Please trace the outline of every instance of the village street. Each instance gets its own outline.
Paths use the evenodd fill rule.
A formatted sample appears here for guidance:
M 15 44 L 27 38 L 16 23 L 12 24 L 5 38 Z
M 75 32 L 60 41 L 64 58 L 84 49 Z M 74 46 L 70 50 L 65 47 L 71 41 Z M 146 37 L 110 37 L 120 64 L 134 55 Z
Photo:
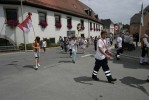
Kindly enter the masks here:
M 138 59 L 123 56 L 118 62 L 114 57 L 109 60 L 109 65 L 111 69 L 111 72 L 114 78 L 117 78 L 117 80 L 114 84 L 108 83 L 103 71 L 101 69 L 98 74 L 100 81 L 93 81 L 91 78 L 95 60 L 93 55 L 90 55 L 94 53 L 93 46 L 90 46 L 83 55 L 81 50 L 78 51 L 77 60 L 75 64 L 72 63 L 68 53 L 65 53 L 58 48 L 52 48 L 48 49 L 46 53 L 41 52 L 41 66 L 38 70 L 34 70 L 34 59 L 32 51 L 24 52 L 2 53 L 0 55 L 0 100 L 148 100 L 149 96 L 149 83 L 146 82 L 147 77 L 149 74 L 149 66 L 143 66 L 139 65 Z

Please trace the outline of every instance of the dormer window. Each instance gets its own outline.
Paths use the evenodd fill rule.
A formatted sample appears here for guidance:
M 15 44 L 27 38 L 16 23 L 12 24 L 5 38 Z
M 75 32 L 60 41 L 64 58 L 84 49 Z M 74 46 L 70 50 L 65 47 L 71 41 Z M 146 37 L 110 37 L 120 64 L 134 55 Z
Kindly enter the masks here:
M 89 16 L 93 15 L 92 14 L 92 10 L 90 8 L 89 10 Z
M 89 9 L 84 9 L 84 11 L 85 11 L 87 15 L 91 16 L 92 15 L 92 11 L 89 7 Z
M 84 11 L 87 12 L 85 13 L 89 15 L 89 9 L 84 9 Z
M 95 14 L 95 18 L 98 19 L 98 14 Z

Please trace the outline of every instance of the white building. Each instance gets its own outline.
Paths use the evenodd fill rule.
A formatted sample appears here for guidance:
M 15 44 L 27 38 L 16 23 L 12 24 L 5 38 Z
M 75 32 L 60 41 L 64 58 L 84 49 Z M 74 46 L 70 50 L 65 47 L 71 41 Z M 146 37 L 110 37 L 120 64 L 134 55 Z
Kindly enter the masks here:
M 110 20 L 112 19 L 102 19 L 101 21 L 103 24 L 103 28 L 106 32 L 107 30 L 107 33 L 110 33 L 114 35 L 114 23 Z
M 59 39 L 59 36 L 65 37 L 71 34 L 75 34 L 77 36 L 82 36 L 86 37 L 95 36 L 99 36 L 101 31 L 103 27 L 99 19 L 97 14 L 90 8 L 81 2 L 77 0 L 46 0 L 22 0 L 23 5 L 21 7 L 21 0 L 0 0 L 0 46 L 7 46 L 10 44 L 9 43 L 14 45 L 15 46 L 19 46 L 20 43 L 24 43 L 24 40 L 26 44 L 31 43 L 32 43 L 35 38 L 35 36 L 38 36 L 42 39 L 45 38 L 52 38 L 56 41 L 54 42 L 57 43 Z M 34 29 L 35 30 L 31 29 L 28 33 L 24 33 L 14 24 L 18 21 L 20 23 L 21 23 L 23 18 L 24 21 L 25 19 L 28 14 L 28 12 L 32 13 L 32 22 Z M 77 25 L 80 23 L 82 27 L 81 32 L 80 30 L 78 35 Z M 44 27 L 46 28 L 41 27 L 40 22 L 43 22 L 43 25 L 47 23 L 48 25 Z M 10 24 L 11 26 L 13 22 L 14 27 L 9 26 Z M 57 27 L 55 26 L 57 23 Z M 35 31 L 35 35 L 34 34 Z

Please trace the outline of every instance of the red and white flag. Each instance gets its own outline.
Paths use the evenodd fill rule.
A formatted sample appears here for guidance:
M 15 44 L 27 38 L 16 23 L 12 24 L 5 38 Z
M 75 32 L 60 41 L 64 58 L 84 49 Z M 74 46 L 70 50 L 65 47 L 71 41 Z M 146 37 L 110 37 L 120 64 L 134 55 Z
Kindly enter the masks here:
M 30 29 L 32 26 L 32 24 L 31 15 L 28 15 L 26 19 L 21 23 L 18 25 L 19 28 L 26 33 L 30 31 Z

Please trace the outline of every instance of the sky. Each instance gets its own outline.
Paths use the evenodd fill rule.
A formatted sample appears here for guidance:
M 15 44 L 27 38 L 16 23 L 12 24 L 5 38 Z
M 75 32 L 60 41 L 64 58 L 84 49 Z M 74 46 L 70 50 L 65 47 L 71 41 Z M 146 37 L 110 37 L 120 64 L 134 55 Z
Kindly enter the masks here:
M 149 0 L 79 0 L 88 6 L 94 11 L 98 14 L 100 20 L 101 19 L 111 19 L 114 23 L 118 23 L 120 22 L 124 24 L 130 24 L 130 19 L 134 14 L 139 13 L 140 10 L 141 12 L 141 6 L 143 1 L 143 8 L 147 7 L 149 4 Z

